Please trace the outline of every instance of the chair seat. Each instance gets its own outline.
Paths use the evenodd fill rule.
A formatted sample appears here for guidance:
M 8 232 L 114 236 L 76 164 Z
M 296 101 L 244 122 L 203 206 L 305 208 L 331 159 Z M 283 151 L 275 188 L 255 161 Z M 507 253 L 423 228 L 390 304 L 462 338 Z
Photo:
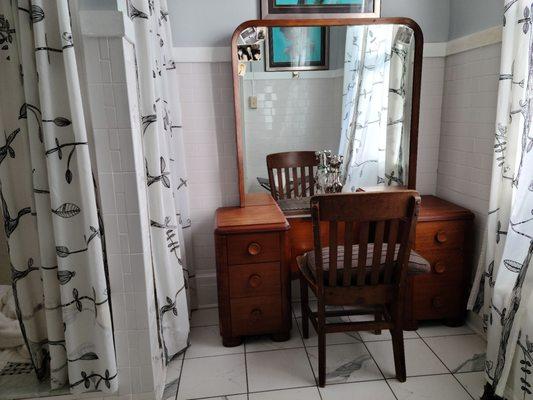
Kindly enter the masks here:
M 418 275 L 431 272 L 431 266 L 429 262 L 418 253 L 412 250 L 410 254 L 408 265 L 408 275 Z M 315 253 L 313 249 L 297 259 L 300 267 L 301 268 L 306 266 L 316 280 L 316 272 Z M 342 280 L 344 265 L 344 246 L 338 246 L 337 251 L 337 263 L 338 279 Z M 374 244 L 370 242 L 367 246 L 367 256 L 366 260 L 367 276 L 372 272 L 372 267 Z M 329 246 L 322 249 L 323 269 L 326 280 L 328 277 L 330 265 L 329 260 Z M 352 245 L 352 268 L 356 268 L 358 263 L 359 255 L 359 245 Z M 382 246 L 380 265 L 380 273 L 384 270 L 388 245 L 385 242 Z M 394 259 L 397 259 L 400 246 L 399 244 L 396 246 Z M 357 277 L 352 273 L 353 278 Z

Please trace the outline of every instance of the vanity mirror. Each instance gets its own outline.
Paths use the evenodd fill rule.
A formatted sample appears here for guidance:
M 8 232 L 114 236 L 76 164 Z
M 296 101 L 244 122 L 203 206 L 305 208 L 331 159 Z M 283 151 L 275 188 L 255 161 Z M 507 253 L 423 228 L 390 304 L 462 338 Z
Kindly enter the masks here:
M 379 19 L 277 20 L 248 21 L 236 30 L 233 40 L 234 87 L 241 205 L 245 203 L 246 193 L 269 193 L 287 209 L 287 200 L 305 202 L 307 198 L 318 191 L 316 177 L 319 161 L 312 153 L 326 150 L 343 158 L 339 179 L 344 192 L 353 192 L 363 187 L 378 186 L 397 186 L 416 187 L 416 157 L 423 39 L 419 26 L 413 20 L 402 18 L 383 18 Z M 237 55 L 240 37 L 252 27 L 267 34 L 258 36 L 254 46 L 261 54 L 257 61 L 241 61 Z

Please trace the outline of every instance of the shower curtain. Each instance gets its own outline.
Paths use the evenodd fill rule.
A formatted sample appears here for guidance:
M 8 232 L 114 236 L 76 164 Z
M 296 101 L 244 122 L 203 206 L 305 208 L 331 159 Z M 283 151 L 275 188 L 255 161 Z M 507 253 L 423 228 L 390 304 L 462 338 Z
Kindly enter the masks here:
M 183 145 L 177 94 L 173 90 L 178 86 L 170 84 L 175 77 L 175 66 L 171 59 L 172 42 L 166 0 L 130 0 L 128 14 L 134 25 L 140 90 L 140 109 L 142 121 L 143 148 L 145 160 L 150 226 L 152 258 L 161 342 L 164 362 L 168 363 L 188 346 L 189 326 L 189 314 L 187 297 L 188 289 L 194 277 L 190 268 L 185 259 L 184 238 L 183 229 L 190 227 L 187 205 L 187 182 L 185 176 Z
M 39 377 L 43 378 L 49 370 L 53 390 L 69 384 L 72 392 L 94 391 L 113 392 L 117 390 L 117 375 L 111 318 L 102 244 L 102 230 L 99 223 L 74 46 L 71 30 L 70 12 L 67 0 L 0 1 L 0 195 L 12 273 L 12 283 L 17 313 L 24 339 L 31 356 L 31 361 Z
M 491 193 L 486 235 L 474 286 L 468 306 L 481 315 L 488 340 L 487 358 L 485 371 L 489 394 L 504 395 L 510 399 L 533 399 L 531 374 L 533 363 L 533 316 L 531 312 L 533 304 L 533 133 L 531 129 L 533 114 L 533 30 L 531 24 L 532 6 L 530 0 L 507 1 L 505 9 L 499 96 L 496 125 Z
M 344 192 L 353 192 L 362 186 L 391 185 L 406 185 L 405 174 L 408 169 L 407 160 L 403 153 L 409 135 L 404 134 L 406 127 L 404 119 L 407 91 L 405 86 L 408 81 L 411 56 L 412 31 L 407 28 L 396 28 L 390 24 L 380 26 L 353 26 L 347 27 L 344 75 L 341 138 L 338 153 L 344 156 L 343 175 Z

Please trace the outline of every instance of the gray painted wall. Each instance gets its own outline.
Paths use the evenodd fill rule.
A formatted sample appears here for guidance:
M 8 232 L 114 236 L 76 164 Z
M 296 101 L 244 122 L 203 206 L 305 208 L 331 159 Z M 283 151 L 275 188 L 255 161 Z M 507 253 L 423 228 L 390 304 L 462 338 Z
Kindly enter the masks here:
M 453 39 L 484 30 L 488 28 L 502 24 L 504 0 L 451 0 L 450 5 L 450 17 L 449 38 Z
M 247 20 L 259 18 L 259 0 L 176 0 L 167 2 L 172 23 L 174 47 L 222 47 L 229 46 L 231 34 L 238 25 Z M 424 33 L 426 42 L 445 42 L 448 38 L 450 9 L 450 0 L 383 0 L 382 16 L 399 16 L 410 17 L 420 24 Z

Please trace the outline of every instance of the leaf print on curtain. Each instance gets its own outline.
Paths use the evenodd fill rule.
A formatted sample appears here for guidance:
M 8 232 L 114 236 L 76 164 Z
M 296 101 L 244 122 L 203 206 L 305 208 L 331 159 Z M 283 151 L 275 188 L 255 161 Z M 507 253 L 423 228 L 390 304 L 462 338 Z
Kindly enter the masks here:
M 345 56 L 341 137 L 339 151 L 344 157 L 343 175 L 345 192 L 353 192 L 364 186 L 389 185 L 406 185 L 405 178 L 408 168 L 407 162 L 408 156 L 402 152 L 408 149 L 409 137 L 403 133 L 407 130 L 404 121 L 404 116 L 408 102 L 406 84 L 409 79 L 409 66 L 411 65 L 413 34 L 409 28 L 389 25 L 379 26 L 352 26 L 347 28 Z
M 163 357 L 164 363 L 169 363 L 172 358 L 183 351 L 188 346 L 189 328 L 188 289 L 193 278 L 191 269 L 185 258 L 184 237 L 184 229 L 188 229 L 190 225 L 187 210 L 187 192 L 179 111 L 176 106 L 177 94 L 172 90 L 178 86 L 171 84 L 176 69 L 171 59 L 172 43 L 166 1 L 162 0 L 129 0 L 128 5 L 128 14 L 134 25 L 136 44 L 135 49 L 137 61 L 140 92 L 140 107 L 146 175 L 153 271 Z
M 103 248 L 85 126 L 69 10 L 67 0 L 20 0 L 0 2 L 0 123 L 0 195 L 11 264 L 13 292 L 20 326 L 37 375 L 42 379 L 49 370 L 52 390 L 69 385 L 72 393 L 93 391 L 116 392 L 118 385 L 108 288 L 106 282 Z
M 498 107 L 495 128 L 495 139 L 491 191 L 486 235 L 468 307 L 481 315 L 488 339 L 487 358 L 485 373 L 490 394 L 504 395 L 511 399 L 532 399 L 530 379 L 526 370 L 531 369 L 531 359 L 533 331 L 533 317 L 529 311 L 533 305 L 533 134 L 531 129 L 533 114 L 533 36 L 531 26 L 531 0 L 506 0 L 505 9 Z

